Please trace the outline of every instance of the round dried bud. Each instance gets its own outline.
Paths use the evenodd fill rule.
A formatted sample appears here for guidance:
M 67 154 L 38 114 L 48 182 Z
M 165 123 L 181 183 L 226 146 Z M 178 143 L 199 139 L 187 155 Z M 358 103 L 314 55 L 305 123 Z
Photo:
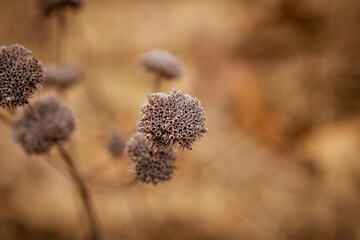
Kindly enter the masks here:
M 138 122 L 137 128 L 147 139 L 151 147 L 157 150 L 165 149 L 174 145 L 191 150 L 193 143 L 202 138 L 207 131 L 205 127 L 206 114 L 199 100 L 181 92 L 175 89 L 173 89 L 170 94 L 160 93 L 153 93 L 148 95 L 147 100 L 141 107 L 140 118 Z
M 28 103 L 28 98 L 34 94 L 42 84 L 44 77 L 44 69 L 38 60 L 32 55 L 31 51 L 19 44 L 15 44 L 10 46 L 1 46 L 0 49 L 0 106 L 4 108 L 15 108 L 24 105 Z
M 115 159 L 120 157 L 123 155 L 125 148 L 126 141 L 120 132 L 113 130 L 108 141 L 107 146 L 109 152 L 112 156 Z
M 176 151 L 172 148 L 167 149 L 163 151 L 155 151 L 149 147 L 146 139 L 142 134 L 137 132 L 131 136 L 126 145 L 126 152 L 131 159 L 135 163 L 130 167 L 130 171 L 134 174 L 135 178 L 141 182 L 146 183 L 158 184 L 160 182 L 169 181 L 172 177 L 173 173 L 175 169 L 175 161 L 177 157 Z
M 83 4 L 83 0 L 40 0 L 40 7 L 42 12 L 45 16 L 57 10 L 63 9 L 64 8 L 69 7 L 73 9 L 79 9 Z
M 147 70 L 148 71 L 156 74 L 163 78 L 168 80 L 178 78 L 181 74 L 182 72 L 180 64 L 176 57 L 167 51 L 165 50 L 154 50 L 145 54 L 141 57 L 140 62 L 141 66 Z
M 72 86 L 80 81 L 83 75 L 82 71 L 78 68 L 70 64 L 60 64 L 62 65 L 57 65 L 49 67 L 46 72 L 45 77 L 44 85 L 47 86 L 51 86 L 64 90 Z
M 61 142 L 69 140 L 73 131 L 75 128 L 75 118 L 73 113 L 59 98 L 49 95 L 45 96 L 41 97 L 34 102 L 31 108 L 25 108 L 15 115 L 12 125 L 12 130 L 16 141 L 21 144 L 24 150 L 29 154 L 47 154 L 53 146 Z

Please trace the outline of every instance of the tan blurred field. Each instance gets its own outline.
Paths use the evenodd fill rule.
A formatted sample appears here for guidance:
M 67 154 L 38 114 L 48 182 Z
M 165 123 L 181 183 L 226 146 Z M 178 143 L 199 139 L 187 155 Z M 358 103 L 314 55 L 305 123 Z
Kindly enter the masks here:
M 278 0 L 245 1 L 229 0 L 101 0 L 86 0 L 83 9 L 68 12 L 69 28 L 63 39 L 63 60 L 81 67 L 85 74 L 84 81 L 63 94 L 44 87 L 39 94 L 50 92 L 61 96 L 76 112 L 78 125 L 72 140 L 67 146 L 74 156 L 83 176 L 93 178 L 91 188 L 104 239 L 252 239 L 256 240 L 301 239 L 360 239 L 360 32 L 358 25 L 360 18 L 360 4 L 355 0 L 342 1 Z M 106 142 L 112 128 L 119 128 L 128 138 L 135 129 L 140 105 L 152 90 L 152 76 L 142 70 L 137 63 L 141 54 L 154 48 L 164 48 L 174 53 L 181 61 L 184 71 L 182 79 L 163 83 L 163 91 L 168 92 L 174 87 L 199 98 L 207 112 L 207 132 L 191 151 L 181 151 L 177 164 L 178 168 L 172 181 L 155 186 L 142 184 L 126 186 L 133 176 L 127 171 L 132 161 L 126 156 L 117 161 L 112 160 L 106 148 Z M 87 223 L 78 195 L 56 150 L 48 157 L 27 156 L 14 141 L 9 127 L 0 122 L 0 239 L 84 239 L 87 231 Z M 55 52 L 56 20 L 52 17 L 45 19 L 40 17 L 35 0 L 20 1 L 0 0 L 0 45 L 19 43 L 30 49 L 48 67 L 54 62 Z

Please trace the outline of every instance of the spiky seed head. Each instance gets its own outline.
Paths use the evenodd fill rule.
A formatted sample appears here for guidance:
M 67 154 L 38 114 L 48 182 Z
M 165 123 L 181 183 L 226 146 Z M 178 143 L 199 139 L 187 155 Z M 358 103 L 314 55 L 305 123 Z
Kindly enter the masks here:
M 157 150 L 161 150 L 166 149 L 174 145 L 181 148 L 192 149 L 192 145 L 198 140 L 202 138 L 207 131 L 205 127 L 206 113 L 199 100 L 181 92 L 175 89 L 173 89 L 170 94 L 160 93 L 153 93 L 148 95 L 147 100 L 141 107 L 140 118 L 138 122 L 137 128 L 147 139 L 151 147 Z
M 179 62 L 175 56 L 169 52 L 165 50 L 157 49 L 159 50 L 153 50 L 147 53 L 146 53 L 141 57 L 140 62 L 141 66 L 148 71 L 160 76 L 164 78 L 169 80 L 174 79 L 179 77 L 182 73 L 181 67 Z
M 136 180 L 145 183 L 159 184 L 158 183 L 171 180 L 174 171 L 176 167 L 175 165 L 175 161 L 177 157 L 177 153 L 173 148 L 169 148 L 163 151 L 155 151 L 149 147 L 146 138 L 142 134 L 137 132 L 133 134 L 126 144 L 126 152 L 130 158 L 133 162 L 133 164 L 130 168 L 130 172 L 134 174 Z
M 15 115 L 12 124 L 12 131 L 16 141 L 21 144 L 26 153 L 31 154 L 47 154 L 53 146 L 62 142 L 69 140 L 75 128 L 75 117 L 73 112 L 57 97 L 50 95 L 46 95 L 39 98 L 33 103 L 31 108 L 28 107 L 23 109 Z
M 83 4 L 83 0 L 40 0 L 40 4 L 39 5 L 41 10 L 45 17 L 55 11 L 68 7 L 74 9 L 79 9 Z
M 47 72 L 46 70 L 44 85 L 47 86 L 51 86 L 64 90 L 71 87 L 72 86 L 77 83 L 82 79 L 83 75 L 82 71 L 78 68 L 70 64 L 61 64 L 59 65 L 55 65 L 47 68 Z
M 30 97 L 36 92 L 43 82 L 45 73 L 44 69 L 39 61 L 32 55 L 31 51 L 27 49 L 24 46 L 17 44 L 9 46 L 1 46 L 0 49 L 0 106 L 4 108 L 15 108 L 27 104 Z
M 118 131 L 117 130 L 113 130 L 107 143 L 107 148 L 109 152 L 114 159 L 116 159 L 122 156 L 125 150 L 126 141 L 122 134 Z

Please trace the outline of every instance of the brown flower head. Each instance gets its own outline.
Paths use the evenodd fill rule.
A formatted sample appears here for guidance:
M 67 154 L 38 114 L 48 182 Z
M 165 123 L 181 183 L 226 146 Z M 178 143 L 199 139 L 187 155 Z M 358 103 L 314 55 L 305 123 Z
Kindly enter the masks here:
M 140 62 L 141 66 L 148 71 L 158 75 L 163 78 L 168 80 L 178 78 L 181 74 L 182 72 L 180 64 L 176 57 L 169 52 L 165 50 L 154 50 L 145 54 L 141 57 Z
M 72 86 L 80 81 L 83 75 L 82 71 L 78 68 L 70 64 L 60 64 L 62 65 L 57 65 L 49 67 L 46 72 L 45 77 L 44 85 L 47 86 L 52 86 L 63 90 L 68 88 Z
M 28 103 L 28 98 L 32 96 L 41 86 L 44 78 L 44 69 L 38 60 L 32 55 L 31 51 L 18 44 L 15 44 L 10 46 L 1 46 L 0 49 L 0 106 L 4 108 L 15 108 L 24 105 Z
M 117 158 L 121 157 L 123 154 L 125 149 L 126 141 L 120 132 L 116 130 L 113 130 L 107 143 L 107 146 L 108 150 L 112 157 L 116 159 Z
M 15 115 L 12 125 L 12 130 L 16 141 L 20 143 L 25 151 L 30 154 L 43 154 L 48 153 L 53 146 L 61 142 L 69 140 L 73 131 L 75 128 L 75 118 L 73 113 L 59 98 L 49 95 L 41 97 L 34 102 L 31 109 L 29 108 L 25 108 Z
M 74 9 L 79 9 L 83 4 L 83 0 L 40 0 L 40 8 L 45 17 L 46 16 L 55 11 L 58 10 L 68 7 Z
M 139 182 L 156 184 L 160 182 L 169 181 L 172 177 L 173 173 L 175 169 L 175 162 L 177 155 L 174 149 L 170 148 L 163 151 L 157 151 L 157 152 L 150 148 L 144 136 L 140 133 L 135 133 L 128 141 L 126 145 L 126 152 L 133 162 L 134 162 L 130 169 L 131 172 L 135 175 L 135 179 L 141 181 Z
M 153 93 L 148 95 L 147 100 L 141 107 L 141 116 L 138 122 L 138 131 L 142 133 L 147 139 L 151 147 L 157 150 L 162 150 L 174 145 L 191 150 L 194 142 L 203 137 L 203 134 L 208 131 L 205 127 L 206 114 L 199 100 L 181 92 L 175 89 L 173 89 L 170 94 L 160 93 Z

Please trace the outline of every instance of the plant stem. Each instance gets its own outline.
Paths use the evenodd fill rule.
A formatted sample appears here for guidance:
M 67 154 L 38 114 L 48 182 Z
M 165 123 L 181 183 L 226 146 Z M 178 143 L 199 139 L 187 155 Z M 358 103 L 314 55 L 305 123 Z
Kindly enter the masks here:
M 27 106 L 29 110 L 33 116 L 36 121 L 38 118 L 38 116 L 36 112 L 33 107 L 32 107 L 30 103 L 28 103 L 27 105 L 26 103 L 26 108 Z
M 55 61 L 57 64 L 61 63 L 63 55 L 62 54 L 64 50 L 64 40 L 67 30 L 67 21 L 66 14 L 65 10 L 61 9 L 56 12 L 56 27 L 55 27 L 57 31 L 56 30 L 55 42 L 56 40 L 55 46 L 56 44 L 55 49 L 56 53 L 55 54 Z
M 162 77 L 160 75 L 156 74 L 155 77 L 154 81 L 153 90 L 155 92 L 160 92 L 161 90 Z
M 103 184 L 91 183 L 92 188 L 93 186 L 94 191 L 103 192 L 122 192 L 127 190 L 130 189 L 138 184 L 138 181 L 134 179 L 120 184 Z
M 62 145 L 58 145 L 58 149 L 61 156 L 65 162 L 73 179 L 78 191 L 82 201 L 88 218 L 90 230 L 90 235 L 88 239 L 91 240 L 97 240 L 101 239 L 100 234 L 99 228 L 96 217 L 95 211 L 93 205 L 91 196 L 87 187 L 85 183 L 81 177 L 78 170 L 75 165 L 73 159 L 69 153 L 64 149 Z

